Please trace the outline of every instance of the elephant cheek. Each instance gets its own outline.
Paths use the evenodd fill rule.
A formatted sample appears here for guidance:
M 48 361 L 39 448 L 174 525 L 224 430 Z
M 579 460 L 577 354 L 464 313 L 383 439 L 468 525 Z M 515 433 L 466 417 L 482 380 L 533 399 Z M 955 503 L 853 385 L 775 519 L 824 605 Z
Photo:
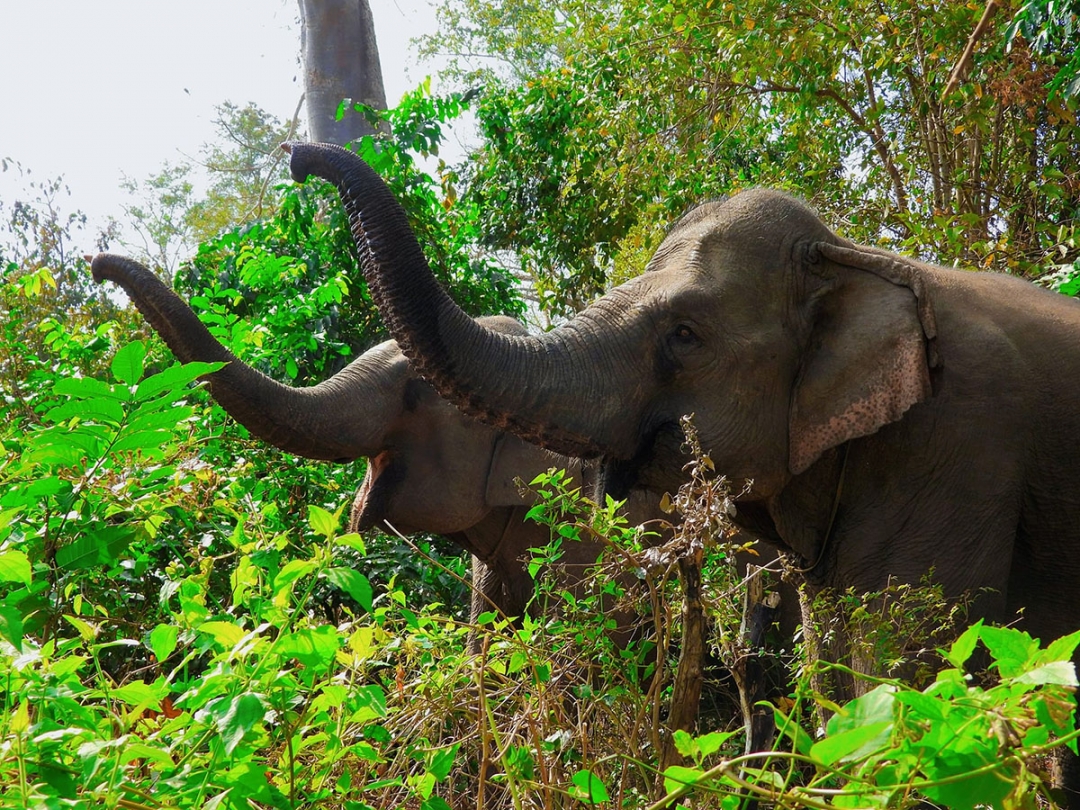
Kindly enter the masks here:
M 391 519 L 390 510 L 392 497 L 402 476 L 395 466 L 389 452 L 385 452 L 369 459 L 366 475 L 354 499 L 350 513 L 349 530 L 353 532 L 361 532 L 377 526 L 381 526 L 385 520 Z M 394 527 L 403 530 L 405 527 Z

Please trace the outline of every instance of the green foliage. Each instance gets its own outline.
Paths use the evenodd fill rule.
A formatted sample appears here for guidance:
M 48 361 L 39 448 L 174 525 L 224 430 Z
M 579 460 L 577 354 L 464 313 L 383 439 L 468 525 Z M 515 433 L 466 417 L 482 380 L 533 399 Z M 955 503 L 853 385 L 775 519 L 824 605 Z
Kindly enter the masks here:
M 750 185 L 776 185 L 807 197 L 849 237 L 930 259 L 1035 276 L 1076 255 L 1078 136 L 1076 103 L 1047 95 L 1053 62 L 1016 41 L 1008 52 L 1001 33 L 1008 19 L 995 20 L 959 89 L 943 100 L 944 84 L 982 10 L 973 4 L 951 3 L 933 8 L 908 0 L 880 4 L 843 2 L 807 9 L 777 0 L 743 3 L 583 3 L 578 0 L 541 4 L 496 0 L 447 0 L 442 10 L 444 29 L 427 43 L 433 51 L 490 55 L 510 69 L 475 72 L 459 63 L 461 80 L 485 87 L 476 114 L 484 140 L 466 168 L 467 193 L 485 209 L 485 245 L 510 252 L 535 282 L 543 306 L 557 314 L 576 309 L 608 283 L 638 273 L 666 227 L 687 205 Z
M 387 337 L 358 266 L 348 224 L 333 187 L 327 184 L 289 185 L 275 189 L 277 204 L 269 219 L 229 230 L 201 245 L 195 257 L 182 267 L 176 282 L 216 336 L 248 362 L 279 379 L 306 384 L 324 378 L 344 364 L 346 358 Z M 422 89 L 406 96 L 398 107 L 380 114 L 389 125 L 385 134 L 363 138 L 357 149 L 381 173 L 405 207 L 438 277 L 470 314 L 521 314 L 522 305 L 513 288 L 512 279 L 471 251 L 478 226 L 470 219 L 476 214 L 453 202 L 456 194 L 448 168 L 438 183 L 417 167 L 414 155 L 436 154 L 445 122 L 459 115 L 463 105 L 459 99 L 436 99 Z
M 977 806 L 1030 807 L 1046 788 L 1036 760 L 1062 744 L 1076 751 L 1074 690 L 1078 682 L 1071 659 L 1080 637 L 1078 632 L 1043 647 L 1021 630 L 985 626 L 979 621 L 941 653 L 951 665 L 938 673 L 933 683 L 919 691 L 899 681 L 882 681 L 863 695 L 839 708 L 826 725 L 825 736 L 815 743 L 798 725 L 795 718 L 775 709 L 777 724 L 791 744 L 791 750 L 707 760 L 717 741 L 713 735 L 682 743 L 695 760 L 695 767 L 669 768 L 665 773 L 666 796 L 653 807 L 668 807 L 695 790 L 708 794 L 719 807 L 738 807 L 747 793 L 791 807 L 811 806 L 894 808 L 921 806 L 921 798 L 958 810 L 972 810 Z M 978 684 L 964 669 L 980 640 L 988 652 L 996 676 L 992 685 Z M 808 698 L 804 683 L 796 693 Z
M 1048 87 L 1051 95 L 1080 96 L 1080 51 L 1077 47 L 1077 39 L 1080 34 L 1080 3 L 1049 0 L 1029 0 L 1020 5 L 1006 31 L 1006 39 L 1010 44 L 1020 34 L 1036 53 L 1051 56 L 1060 67 Z

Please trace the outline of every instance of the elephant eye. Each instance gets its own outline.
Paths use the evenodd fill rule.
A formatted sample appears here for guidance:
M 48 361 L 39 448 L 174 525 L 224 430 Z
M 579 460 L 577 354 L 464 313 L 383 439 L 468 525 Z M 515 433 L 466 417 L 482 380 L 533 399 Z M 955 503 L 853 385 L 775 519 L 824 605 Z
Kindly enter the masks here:
M 680 324 L 675 329 L 673 333 L 673 341 L 686 346 L 698 344 L 700 341 L 692 328 L 684 324 Z

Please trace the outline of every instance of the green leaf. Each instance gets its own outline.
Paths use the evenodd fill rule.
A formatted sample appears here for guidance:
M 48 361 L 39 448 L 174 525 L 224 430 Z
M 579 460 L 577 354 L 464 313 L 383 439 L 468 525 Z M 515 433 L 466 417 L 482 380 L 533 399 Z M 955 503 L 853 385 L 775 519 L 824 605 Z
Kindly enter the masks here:
M 309 505 L 309 524 L 314 532 L 329 539 L 334 536 L 338 528 L 339 520 L 337 516 L 316 505 Z
M 1080 631 L 1076 631 L 1068 635 L 1055 640 L 1050 643 L 1041 657 L 1041 660 L 1048 661 L 1070 661 L 1078 645 L 1080 645 Z
M 978 642 L 983 623 L 982 618 L 964 631 L 951 646 L 948 653 L 943 656 L 954 668 L 961 669 L 971 656 Z
M 140 382 L 135 393 L 135 400 L 141 402 L 148 400 L 166 391 L 178 392 L 182 395 L 188 392 L 187 386 L 199 377 L 221 369 L 227 364 L 223 362 L 208 363 L 192 362 L 190 363 L 173 365 L 161 372 L 148 377 Z
M 363 610 L 369 613 L 373 612 L 373 590 L 367 577 L 352 569 L 340 567 L 327 569 L 326 575 L 328 580 L 336 587 L 345 592 L 361 606 Z
M 132 341 L 119 349 L 113 359 L 111 365 L 112 373 L 117 380 L 129 386 L 135 385 L 142 375 L 146 353 L 145 346 L 141 341 Z
M 318 568 L 318 563 L 312 560 L 293 560 L 286 564 L 279 572 L 275 578 L 273 587 L 276 595 L 290 586 L 297 580 L 309 574 Z
M 387 716 L 386 697 L 384 690 L 378 684 L 370 684 L 354 689 L 353 700 L 357 707 L 349 717 L 349 722 L 353 723 L 362 724 L 374 719 Z
M 438 749 L 428 755 L 427 771 L 435 776 L 436 781 L 442 781 L 447 778 L 452 768 L 460 744 L 456 743 L 446 748 Z
M 741 733 L 741 729 L 727 732 L 714 732 L 703 735 L 696 738 L 696 742 L 703 758 L 711 755 L 720 749 L 723 744 L 734 735 Z
M 678 729 L 673 732 L 672 741 L 678 753 L 685 758 L 692 759 L 698 763 L 701 759 L 701 752 L 694 738 L 686 731 L 682 729 Z
M 219 700 L 211 709 L 211 713 L 215 718 L 215 723 L 223 742 L 227 754 L 231 754 L 242 740 L 245 734 L 255 727 L 265 716 L 265 709 L 259 696 L 253 693 L 245 692 L 232 698 Z
M 794 752 L 805 756 L 808 755 L 813 744 L 813 739 L 798 723 L 792 720 L 777 707 L 773 705 L 775 726 L 792 742 Z
M 885 722 L 892 722 L 897 687 L 891 684 L 881 684 L 869 692 L 841 706 L 827 724 L 826 733 L 831 736 L 845 731 L 858 729 L 867 725 Z
M 362 555 L 367 555 L 366 546 L 362 537 L 356 533 L 347 533 L 334 538 L 334 545 L 343 545 L 352 548 L 357 551 Z
M 276 649 L 282 656 L 295 658 L 308 668 L 319 670 L 325 669 L 333 659 L 339 647 L 340 637 L 336 629 L 328 624 L 312 629 L 306 628 L 282 635 L 277 642 Z
M 664 770 L 664 789 L 668 795 L 678 793 L 689 787 L 696 785 L 704 775 L 703 771 L 699 769 L 680 766 L 671 766 Z
M 829 736 L 813 745 L 810 754 L 812 758 L 826 765 L 832 765 L 839 762 L 856 760 L 887 746 L 890 740 L 893 726 L 892 721 L 882 721 L 855 728 Z
M 1028 633 L 1012 628 L 986 626 L 981 629 L 980 637 L 988 649 L 996 664 L 1002 678 L 1014 678 L 1022 672 L 1032 657 L 1038 653 L 1038 644 Z
M 83 421 L 92 421 L 103 422 L 110 425 L 118 425 L 123 421 L 125 413 L 123 407 L 119 401 L 112 398 L 96 397 L 91 399 L 78 399 L 70 400 L 48 410 L 43 417 L 43 421 L 56 423 L 66 421 L 76 417 Z
M 1040 685 L 1052 684 L 1075 687 L 1079 685 L 1074 665 L 1071 661 L 1055 661 L 1025 672 L 1013 679 L 1017 683 L 1022 683 Z
M 169 685 L 160 677 L 154 684 L 148 684 L 142 681 L 133 681 L 111 690 L 111 696 L 128 704 L 136 711 L 153 706 L 158 706 L 169 693 Z
M 81 399 L 110 398 L 122 401 L 126 401 L 130 398 L 124 388 L 117 388 L 103 381 L 88 377 L 66 377 L 57 380 L 54 384 L 53 390 L 57 395 L 68 396 Z
M 583 769 L 574 774 L 571 780 L 572 786 L 569 792 L 571 796 L 587 804 L 596 804 L 609 801 L 609 794 L 602 781 L 590 771 Z
M 76 571 L 114 562 L 135 537 L 135 530 L 130 526 L 119 525 L 117 526 L 103 526 L 87 531 L 74 540 L 58 549 L 56 556 L 57 565 L 64 571 Z
M 179 634 L 178 628 L 174 625 L 159 624 L 149 633 L 149 646 L 159 663 L 165 662 L 176 648 Z
M 22 613 L 15 607 L 0 604 L 0 637 L 5 638 L 17 651 L 22 652 L 23 632 L 24 626 Z
M 18 582 L 28 586 L 31 584 L 32 572 L 31 565 L 28 557 L 24 552 L 14 549 L 0 552 L 0 582 Z
M 198 631 L 210 636 L 224 651 L 233 650 L 248 633 L 244 629 L 230 622 L 220 621 L 207 621 L 198 626 Z

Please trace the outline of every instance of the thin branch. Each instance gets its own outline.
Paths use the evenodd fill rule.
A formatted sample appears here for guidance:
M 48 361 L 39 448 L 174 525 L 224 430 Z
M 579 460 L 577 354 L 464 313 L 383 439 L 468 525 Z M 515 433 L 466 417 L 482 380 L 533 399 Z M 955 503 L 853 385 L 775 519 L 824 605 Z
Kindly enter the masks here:
M 985 33 L 993 16 L 1000 4 L 998 0 L 988 0 L 987 4 L 979 21 L 971 35 L 961 56 L 951 73 L 941 96 L 942 102 L 957 88 L 960 82 L 969 69 L 976 45 Z

